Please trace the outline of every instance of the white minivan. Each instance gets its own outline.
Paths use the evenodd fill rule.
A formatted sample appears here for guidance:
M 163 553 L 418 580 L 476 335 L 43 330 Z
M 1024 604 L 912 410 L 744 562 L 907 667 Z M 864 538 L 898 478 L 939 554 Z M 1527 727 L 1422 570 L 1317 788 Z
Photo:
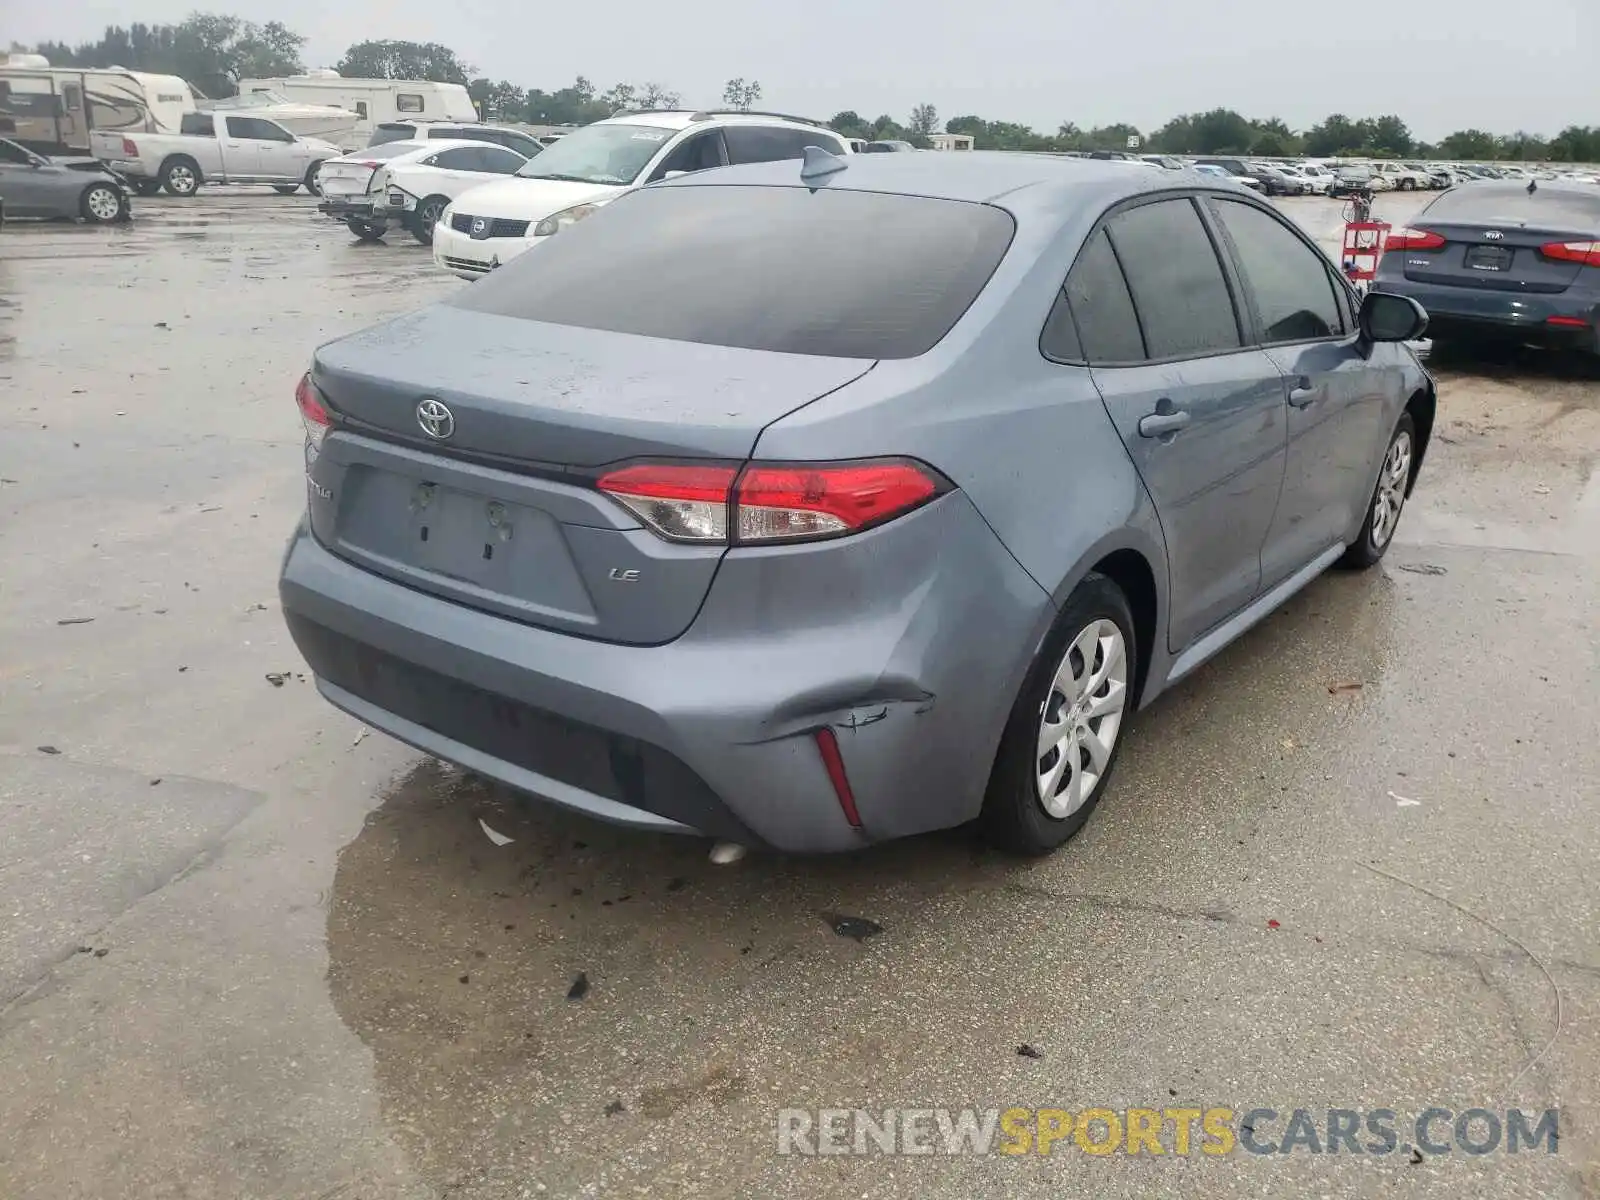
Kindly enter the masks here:
M 625 114 L 571 131 L 527 163 L 515 176 L 471 189 L 452 202 L 433 229 L 433 252 L 436 263 L 462 278 L 475 278 L 489 272 L 632 189 L 671 176 L 725 165 L 802 158 L 808 145 L 840 156 L 852 152 L 842 136 L 822 126 L 773 113 L 672 111 Z

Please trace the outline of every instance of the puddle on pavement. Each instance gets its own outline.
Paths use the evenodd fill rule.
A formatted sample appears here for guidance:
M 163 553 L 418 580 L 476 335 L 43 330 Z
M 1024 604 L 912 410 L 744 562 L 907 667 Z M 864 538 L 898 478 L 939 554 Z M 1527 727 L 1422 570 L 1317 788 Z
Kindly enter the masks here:
M 1232 819 L 1269 828 L 1295 774 L 1359 743 L 1371 692 L 1331 695 L 1330 686 L 1353 681 L 1377 689 L 1393 635 L 1396 588 L 1381 572 L 1326 578 L 1135 722 L 1116 786 L 1086 833 L 1049 861 L 1019 861 L 994 854 L 969 830 L 950 831 L 842 857 L 792 858 L 755 853 L 730 868 L 708 863 L 709 841 L 615 829 L 514 795 L 431 759 L 422 759 L 387 789 L 359 835 L 341 853 L 328 908 L 329 987 L 338 1014 L 372 1051 L 387 1124 L 432 1181 L 528 1180 L 540 1164 L 581 1171 L 637 1144 L 640 1121 L 701 1123 L 717 1110 L 766 1105 L 785 1083 L 768 1075 L 771 1045 L 787 1037 L 783 995 L 860 991 L 859 970 L 888 973 L 912 936 L 952 946 L 949 969 L 967 979 L 984 964 L 959 948 L 1009 912 L 1053 903 L 1039 889 L 1164 899 L 1137 865 L 1159 854 L 1163 872 L 1210 874 L 1220 863 L 1197 861 L 1184 831 L 1192 820 Z M 883 1060 L 883 1037 L 838 1026 L 861 1061 Z M 1343 798 L 1325 797 L 1325 833 L 1337 842 L 1352 819 Z M 881 924 L 884 931 L 864 940 L 837 933 L 840 915 Z M 1306 838 L 1305 795 L 1297 797 L 1293 838 Z M 919 1020 L 961 1023 L 961 1013 L 926 1012 Z M 1279 764 L 1269 784 L 1257 780 L 1264 756 Z M 511 842 L 497 846 L 480 821 Z

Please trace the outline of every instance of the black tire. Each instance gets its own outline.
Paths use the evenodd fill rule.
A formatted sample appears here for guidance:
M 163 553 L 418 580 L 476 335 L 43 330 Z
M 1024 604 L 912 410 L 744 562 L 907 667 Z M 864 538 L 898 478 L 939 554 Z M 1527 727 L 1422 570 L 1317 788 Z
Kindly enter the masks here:
M 354 217 L 348 217 L 345 222 L 349 231 L 362 241 L 367 242 L 376 241 L 382 238 L 387 231 L 386 225 L 381 225 Z
M 1338 565 L 1347 569 L 1367 569 L 1379 562 L 1391 544 L 1404 507 L 1416 458 L 1416 429 L 1411 413 L 1402 413 L 1384 453 L 1384 457 L 1359 535 L 1347 549 Z M 1392 472 L 1398 445 L 1403 441 L 1404 473 L 1397 486 Z M 1379 526 L 1380 512 L 1388 506 L 1393 506 L 1393 512 Z
M 136 193 L 143 197 L 152 197 L 158 195 L 162 189 L 162 182 L 158 179 L 139 179 L 132 182 L 132 186 Z
M 321 167 L 323 163 L 319 160 L 310 164 L 302 181 L 302 185 L 311 196 L 320 196 L 319 176 Z
M 277 194 L 284 195 L 292 195 L 300 190 L 300 184 L 285 185 L 279 184 L 277 185 L 272 185 L 273 189 Z
M 127 198 L 118 186 L 107 183 L 95 183 L 86 188 L 80 197 L 80 214 L 87 224 L 111 224 L 129 219 L 129 207 Z
M 168 159 L 162 166 L 160 174 L 160 185 L 171 195 L 182 198 L 192 197 L 198 191 L 202 178 L 199 166 L 193 159 L 186 156 L 178 155 Z
M 1108 578 L 1092 572 L 1071 593 L 1027 676 L 1002 736 L 979 820 L 986 838 L 998 848 L 1022 855 L 1036 856 L 1050 853 L 1080 831 L 1107 790 L 1132 714 L 1140 651 L 1128 602 L 1120 588 Z M 1122 703 L 1108 758 L 1088 794 L 1075 809 L 1058 817 L 1048 812 L 1041 797 L 1039 766 L 1055 754 L 1059 763 L 1062 745 L 1039 755 L 1041 725 L 1048 714 L 1072 721 L 1066 697 L 1055 685 L 1056 675 L 1066 662 L 1084 662 L 1074 645 L 1099 621 L 1116 626 L 1124 650 L 1121 689 Z M 1088 752 L 1073 742 L 1073 751 L 1080 754 L 1080 766 Z M 1105 718 L 1100 718 L 1095 733 L 1106 732 Z M 1054 783 L 1053 791 L 1059 802 L 1062 783 Z M 1101 688 L 1109 695 L 1114 682 L 1109 681 Z M 1093 674 L 1098 659 L 1085 667 Z
M 433 229 L 441 214 L 451 201 L 448 196 L 432 195 L 419 202 L 413 214 L 410 225 L 410 230 L 415 239 L 424 246 L 431 246 L 433 242 Z

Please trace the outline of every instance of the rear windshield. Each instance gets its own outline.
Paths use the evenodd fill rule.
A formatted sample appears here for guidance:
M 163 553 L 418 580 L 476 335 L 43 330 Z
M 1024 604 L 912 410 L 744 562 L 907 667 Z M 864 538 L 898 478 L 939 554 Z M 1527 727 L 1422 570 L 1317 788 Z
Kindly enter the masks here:
M 383 160 L 397 157 L 418 150 L 426 148 L 423 142 L 401 140 L 388 142 L 355 152 L 350 157 L 358 158 L 362 160 Z
M 375 126 L 370 138 L 369 146 L 376 146 L 391 142 L 402 140 L 411 140 L 415 135 L 414 127 L 403 124 L 393 124 L 385 123 Z
M 463 309 L 572 326 L 757 350 L 866 359 L 900 359 L 925 353 L 943 337 L 976 298 L 1005 253 L 1015 228 L 1011 215 L 993 206 L 940 199 L 828 189 L 698 185 L 647 187 L 625 196 L 592 218 L 577 223 L 450 301 Z
M 1421 215 L 1431 221 L 1571 227 L 1585 231 L 1600 231 L 1600 193 L 1590 194 L 1576 189 L 1542 185 L 1530 195 L 1526 183 L 1474 182 L 1443 192 Z

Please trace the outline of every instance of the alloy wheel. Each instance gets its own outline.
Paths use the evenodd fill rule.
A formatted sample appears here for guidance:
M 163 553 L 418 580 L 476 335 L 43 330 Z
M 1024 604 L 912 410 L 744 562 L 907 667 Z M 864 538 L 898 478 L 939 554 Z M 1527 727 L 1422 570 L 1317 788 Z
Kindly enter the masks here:
M 91 190 L 85 197 L 85 206 L 89 214 L 96 220 L 102 222 L 113 222 L 121 213 L 121 199 L 110 187 L 98 187 Z
M 1370 533 L 1371 546 L 1376 550 L 1383 550 L 1393 536 L 1405 501 L 1412 460 L 1412 438 L 1409 430 L 1401 429 L 1396 434 L 1385 456 L 1374 497 Z
M 1123 633 L 1114 621 L 1102 618 L 1092 621 L 1073 638 L 1059 665 L 1042 708 L 1037 743 L 1036 775 L 1039 801 L 1051 818 L 1061 819 L 1071 816 L 1093 796 L 1109 765 L 1123 719 L 1127 698 L 1128 654 Z
M 179 196 L 191 195 L 197 188 L 197 182 L 194 173 L 189 167 L 180 164 L 169 169 L 168 176 L 169 189 Z

